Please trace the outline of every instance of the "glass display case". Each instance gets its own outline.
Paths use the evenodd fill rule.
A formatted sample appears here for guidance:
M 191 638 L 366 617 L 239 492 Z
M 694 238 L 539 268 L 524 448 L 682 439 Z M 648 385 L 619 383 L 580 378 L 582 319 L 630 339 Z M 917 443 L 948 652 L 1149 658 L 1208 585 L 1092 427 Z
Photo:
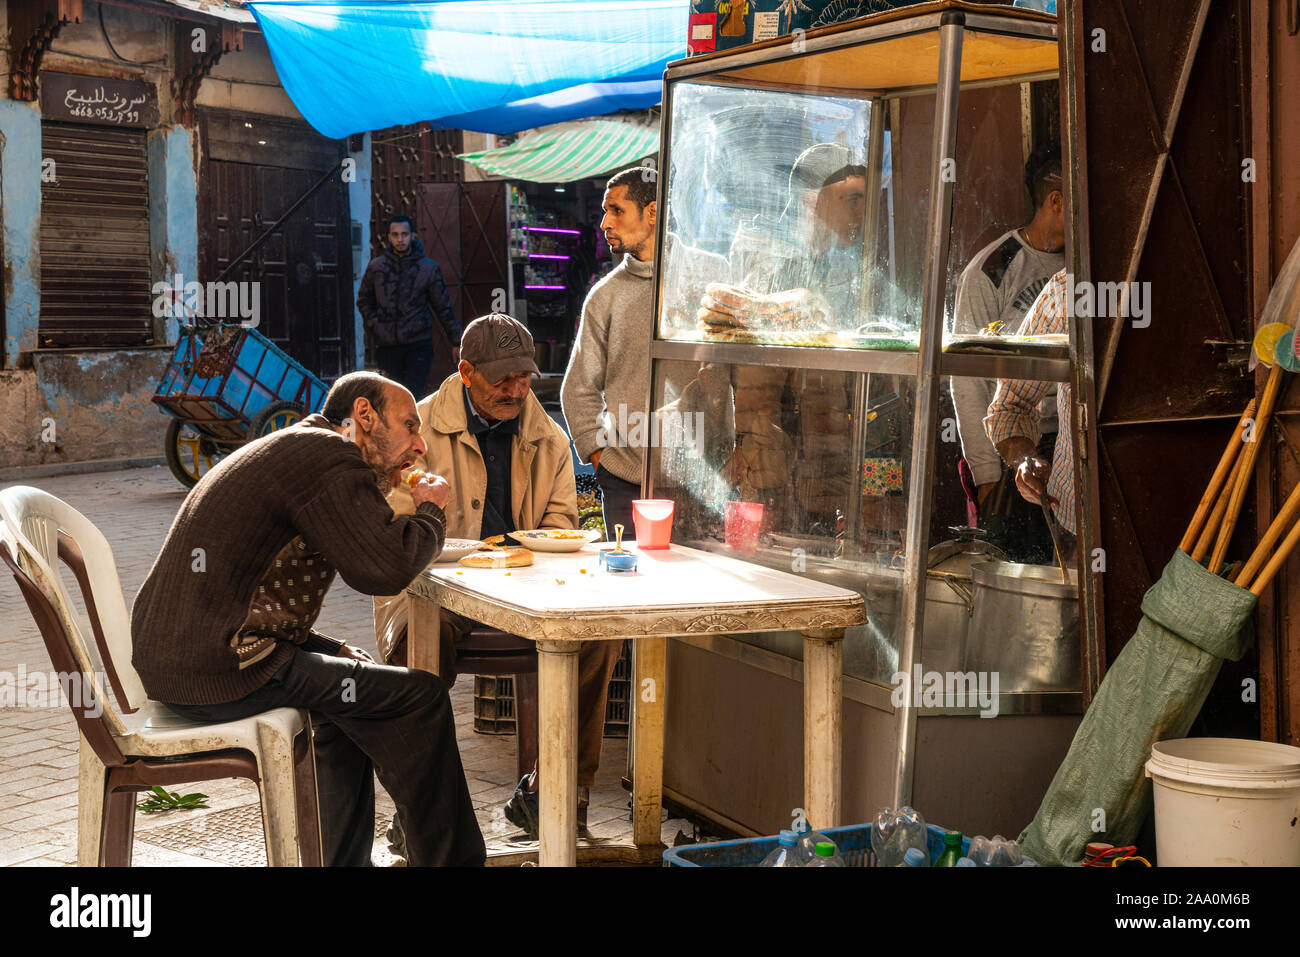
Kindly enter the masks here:
M 898 672 L 969 670 L 973 643 L 925 630 L 933 527 L 966 526 L 966 503 L 936 476 L 937 450 L 956 439 L 943 399 L 953 377 L 1061 382 L 1072 368 L 1068 335 L 1001 335 L 997 329 L 958 330 L 953 317 L 958 281 L 967 262 L 1000 233 L 1030 221 L 1023 171 L 1027 155 L 1050 131 L 1031 122 L 1035 104 L 1053 98 L 1058 65 L 1055 17 L 1018 10 L 945 1 L 670 65 L 666 74 L 650 407 L 666 425 L 646 457 L 646 493 L 677 501 L 673 540 L 855 589 L 865 597 L 869 623 L 845 635 L 845 676 L 892 689 Z M 1021 679 L 1009 659 L 1003 668 L 1029 709 L 1051 708 L 1052 694 L 1079 705 L 1077 603 L 1073 576 L 1058 596 L 1066 609 L 1028 651 L 1039 678 Z M 910 700 L 899 708 L 899 781 L 909 780 L 916 712 Z M 770 634 L 736 639 L 797 659 L 798 635 Z

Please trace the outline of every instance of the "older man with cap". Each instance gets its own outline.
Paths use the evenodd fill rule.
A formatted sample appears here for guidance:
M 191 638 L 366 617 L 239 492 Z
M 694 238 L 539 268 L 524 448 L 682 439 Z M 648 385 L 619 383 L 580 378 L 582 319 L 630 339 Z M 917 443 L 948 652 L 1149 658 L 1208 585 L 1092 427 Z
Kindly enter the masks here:
M 535 371 L 533 337 L 521 323 L 505 314 L 489 314 L 472 321 L 463 334 L 458 373 L 446 379 L 435 393 L 420 401 L 421 437 L 428 450 L 414 466 L 442 476 L 452 485 L 451 501 L 445 506 L 447 538 L 480 539 L 518 529 L 573 528 L 577 525 L 576 488 L 568 437 L 544 410 L 529 388 Z M 578 753 L 579 823 L 584 819 L 585 802 L 599 763 L 608 685 L 621 648 L 618 642 L 588 642 L 579 653 L 579 736 Z M 376 598 L 377 645 L 385 658 L 395 663 L 406 661 L 407 597 Z M 507 818 L 536 837 L 538 780 L 535 768 L 519 785 L 506 810 Z M 441 632 L 442 674 L 449 683 L 456 681 L 455 644 L 466 637 L 474 622 L 443 609 Z M 399 515 L 412 511 L 415 507 L 404 485 L 390 494 L 390 503 Z

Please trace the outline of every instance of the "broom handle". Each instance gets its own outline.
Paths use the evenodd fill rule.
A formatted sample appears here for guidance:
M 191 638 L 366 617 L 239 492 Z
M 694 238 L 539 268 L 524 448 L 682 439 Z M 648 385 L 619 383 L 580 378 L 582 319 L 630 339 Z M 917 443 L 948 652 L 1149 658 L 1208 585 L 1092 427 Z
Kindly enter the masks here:
M 1273 556 L 1250 588 L 1252 594 L 1259 596 L 1270 583 L 1286 561 L 1291 552 L 1300 541 L 1300 522 L 1296 522 L 1278 550 Z
M 1234 582 L 1243 587 L 1247 587 L 1265 562 L 1267 557 L 1283 533 L 1295 520 L 1300 513 L 1300 481 L 1295 487 Z
M 1202 496 L 1195 513 L 1179 545 L 1180 550 L 1190 553 L 1202 529 L 1202 524 L 1210 513 L 1215 503 L 1224 481 L 1232 472 L 1243 443 L 1242 432 L 1247 420 L 1253 416 L 1257 402 L 1252 398 L 1239 419 L 1211 479 Z
M 1238 475 L 1226 516 L 1213 552 L 1209 567 L 1213 574 L 1221 566 L 1245 498 L 1247 488 L 1251 479 L 1256 458 L 1281 384 L 1283 371 L 1280 365 L 1274 365 L 1270 372 L 1260 405 L 1260 412 L 1255 431 L 1255 440 L 1249 444 L 1242 459 L 1243 467 Z
M 1228 506 L 1238 473 L 1244 460 L 1244 456 L 1238 456 L 1216 500 L 1209 519 L 1201 533 L 1190 555 L 1198 563 L 1203 561 L 1215 540 L 1223 518 Z

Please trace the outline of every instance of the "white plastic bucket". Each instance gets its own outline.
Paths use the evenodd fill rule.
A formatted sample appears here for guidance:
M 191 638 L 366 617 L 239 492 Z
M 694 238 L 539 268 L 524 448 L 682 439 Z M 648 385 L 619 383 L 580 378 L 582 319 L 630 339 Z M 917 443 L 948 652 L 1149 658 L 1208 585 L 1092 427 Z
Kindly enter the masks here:
M 1225 738 L 1187 738 L 1156 743 L 1144 769 L 1153 782 L 1158 865 L 1163 866 L 1300 866 L 1300 748 L 1271 742 Z

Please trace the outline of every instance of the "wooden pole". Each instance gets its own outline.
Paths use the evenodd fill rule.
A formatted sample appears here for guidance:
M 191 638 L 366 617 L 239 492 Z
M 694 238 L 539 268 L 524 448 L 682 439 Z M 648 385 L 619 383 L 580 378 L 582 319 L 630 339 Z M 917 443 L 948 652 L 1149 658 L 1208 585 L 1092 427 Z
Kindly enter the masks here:
M 1254 431 L 1255 441 L 1249 442 L 1241 460 L 1243 467 L 1239 472 L 1228 508 L 1209 565 L 1210 572 L 1215 573 L 1222 564 L 1238 519 L 1252 475 L 1256 458 L 1281 385 L 1283 371 L 1280 365 L 1273 365 L 1260 404 L 1260 410 Z
M 1243 587 L 1248 586 L 1283 533 L 1300 515 L 1300 483 L 1299 481 L 1241 571 L 1234 581 Z
M 1242 431 L 1248 421 L 1254 414 L 1256 407 L 1256 401 L 1253 397 L 1248 404 L 1233 431 L 1227 446 L 1202 496 L 1195 513 L 1179 546 L 1180 550 L 1190 553 L 1202 529 L 1202 524 L 1210 513 L 1225 480 L 1232 474 L 1234 466 L 1243 444 Z
M 1269 561 L 1253 584 L 1249 588 L 1252 594 L 1259 596 L 1270 583 L 1286 561 L 1292 551 L 1300 541 L 1300 522 L 1296 522 L 1278 550 Z
M 1219 494 L 1209 518 L 1190 554 L 1195 561 L 1202 563 L 1215 540 L 1223 518 L 1226 513 L 1238 472 L 1245 458 L 1239 456 Z

